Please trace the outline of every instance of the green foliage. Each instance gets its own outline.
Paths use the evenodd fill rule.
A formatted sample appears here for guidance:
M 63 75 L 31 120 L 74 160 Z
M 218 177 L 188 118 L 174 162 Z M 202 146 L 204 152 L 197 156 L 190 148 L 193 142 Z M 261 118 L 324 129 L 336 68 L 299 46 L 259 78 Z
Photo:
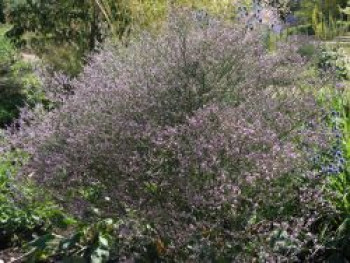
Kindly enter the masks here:
M 106 219 L 92 225 L 83 227 L 78 230 L 68 237 L 52 234 L 53 233 L 46 234 L 37 238 L 28 244 L 32 249 L 29 257 L 28 262 L 36 262 L 49 257 L 59 257 L 65 262 L 83 262 L 100 263 L 105 262 L 109 259 L 110 255 L 111 244 L 113 237 L 112 235 L 118 225 L 110 219 Z
M 350 233 L 350 166 L 349 162 L 350 156 L 350 116 L 349 105 L 350 99 L 348 91 L 340 89 L 331 91 L 335 95 L 333 102 L 333 110 L 332 115 L 328 120 L 330 125 L 334 127 L 339 127 L 340 130 L 335 129 L 337 147 L 337 152 L 331 155 L 343 156 L 339 160 L 343 162 L 344 168 L 337 174 L 328 176 L 324 182 L 323 191 L 323 196 L 331 205 L 327 210 L 323 211 L 313 225 L 313 229 L 318 232 L 318 237 L 325 249 L 325 254 L 326 262 L 347 262 L 350 258 L 349 249 L 350 243 L 349 237 Z M 327 156 L 328 159 L 332 156 Z
M 72 262 L 93 263 L 114 262 L 123 259 L 131 259 L 137 262 L 156 262 L 164 249 L 164 245 L 162 241 L 154 235 L 155 231 L 150 225 L 136 218 L 130 210 L 128 213 L 128 219 L 122 219 L 114 220 L 109 218 L 100 220 L 90 224 L 84 224 L 77 226 L 73 232 L 65 236 L 49 233 L 38 237 L 34 240 L 28 243 L 28 247 L 29 251 L 26 262 L 36 262 L 40 261 L 51 262 L 52 259 L 61 260 L 66 263 Z M 134 252 L 138 252 L 139 256 L 136 258 L 130 255 Z
M 302 46 L 301 46 L 298 51 L 298 53 L 304 57 L 311 58 L 316 56 L 318 52 L 317 47 L 315 45 L 311 44 L 307 44 Z
M 324 47 L 320 53 L 319 55 L 318 62 L 318 66 L 322 74 L 322 72 L 326 72 L 333 73 L 333 75 L 336 79 L 341 80 L 345 80 L 349 79 L 349 65 L 346 61 L 346 58 L 343 53 L 341 53 L 337 47 Z
M 4 4 L 4 0 L 0 0 L 0 23 L 5 23 L 5 19 L 4 8 L 5 8 Z
M 188 0 L 177 1 L 171 4 L 166 0 L 148 0 L 144 1 L 132 0 L 98 0 L 81 0 L 75 1 L 69 0 L 51 1 L 33 0 L 7 1 L 7 12 L 8 21 L 13 26 L 7 34 L 18 46 L 24 46 L 35 52 L 56 69 L 75 76 L 80 72 L 85 56 L 107 37 L 110 36 L 117 40 L 127 37 L 134 31 L 145 28 L 159 30 L 160 26 L 174 6 L 205 10 L 209 13 L 231 18 L 234 16 L 236 6 L 231 4 L 230 1 Z
M 336 26 L 339 32 L 339 34 L 342 34 L 350 31 L 350 21 L 336 21 Z
M 347 18 L 340 12 L 341 8 L 345 6 L 344 0 L 326 0 L 324 1 L 313 0 L 309 1 L 300 1 L 298 5 L 293 8 L 298 18 L 301 25 L 312 25 L 312 30 L 315 34 L 315 35 L 321 39 L 331 39 L 340 34 L 344 32 L 348 27 L 346 23 Z
M 314 35 L 314 30 L 311 24 L 307 24 L 303 25 L 299 25 L 288 29 L 288 34 L 293 35 Z
M 14 64 L 17 59 L 18 54 L 8 38 L 4 37 L 7 27 L 1 27 L 0 36 L 0 125 L 3 126 L 11 121 L 18 113 L 17 106 L 23 106 L 24 102 L 24 96 L 21 94 L 20 87 L 12 82 L 11 73 L 11 68 Z
M 15 50 L 12 44 L 9 39 L 5 38 L 4 35 L 6 31 L 8 28 L 4 26 L 0 26 L 0 72 L 8 71 L 8 67 L 13 63 L 17 55 Z
M 42 60 L 46 63 L 51 66 L 53 71 L 62 71 L 70 75 L 74 76 L 78 75 L 81 71 L 83 66 L 84 60 L 84 50 L 74 45 L 64 44 L 53 44 L 48 46 L 42 51 L 39 52 L 42 54 Z
M 3 127 L 11 123 L 19 114 L 19 108 L 24 106 L 26 104 L 33 106 L 40 102 L 44 102 L 45 100 L 44 92 L 41 88 L 41 84 L 37 77 L 34 75 L 32 67 L 29 63 L 25 62 L 19 58 L 19 53 L 15 48 L 8 38 L 5 37 L 5 33 L 8 29 L 8 27 L 0 27 L 0 126 Z
M 60 210 L 48 196 L 44 190 L 39 189 L 30 181 L 30 177 L 19 180 L 15 178 L 19 168 L 27 161 L 28 155 L 18 150 L 3 154 L 0 156 L 0 231 L 1 247 L 8 246 L 21 243 L 23 241 L 32 239 L 32 234 L 37 233 L 42 233 L 49 230 L 54 225 L 66 225 L 69 221 Z

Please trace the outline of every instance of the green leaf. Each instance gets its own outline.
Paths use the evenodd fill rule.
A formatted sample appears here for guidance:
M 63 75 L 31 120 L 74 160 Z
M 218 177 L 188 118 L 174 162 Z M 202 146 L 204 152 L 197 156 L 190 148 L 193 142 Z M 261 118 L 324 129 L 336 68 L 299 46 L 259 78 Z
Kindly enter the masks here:
M 100 247 L 108 248 L 109 244 L 108 239 L 100 235 L 99 238 L 99 244 L 102 246 Z
M 107 261 L 109 257 L 109 251 L 101 248 L 97 248 L 96 251 L 95 249 L 91 255 L 91 263 L 102 263 Z
M 338 228 L 336 233 L 337 233 L 338 236 L 345 235 L 349 233 L 350 231 L 350 218 L 346 218 Z
M 53 234 L 47 234 L 45 235 L 40 237 L 29 243 L 30 246 L 35 247 L 41 250 L 45 250 L 43 249 L 47 248 L 47 243 L 55 239 L 57 237 Z
M 72 238 L 65 239 L 61 241 L 59 246 L 60 250 L 68 250 L 74 247 L 79 241 L 82 235 L 82 233 L 80 232 L 70 237 Z

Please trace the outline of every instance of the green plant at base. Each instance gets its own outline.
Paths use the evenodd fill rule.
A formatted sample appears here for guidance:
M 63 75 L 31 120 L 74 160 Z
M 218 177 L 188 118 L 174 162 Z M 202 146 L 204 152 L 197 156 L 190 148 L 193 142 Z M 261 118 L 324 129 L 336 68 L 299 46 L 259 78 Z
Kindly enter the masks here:
M 61 210 L 48 196 L 44 191 L 39 189 L 31 182 L 30 177 L 17 181 L 14 176 L 17 174 L 19 167 L 25 163 L 29 156 L 18 150 L 7 153 L 2 153 L 0 157 L 0 233 L 1 247 L 11 246 L 15 244 L 19 245 L 27 240 L 31 240 L 33 234 L 37 234 L 44 233 L 53 227 L 58 226 L 64 227 L 71 224 L 72 220 L 64 214 Z
M 87 227 L 82 227 L 81 230 L 78 230 L 68 238 L 50 233 L 39 237 L 28 244 L 31 249 L 29 254 L 29 258 L 28 262 L 36 262 L 53 256 L 61 258 L 65 262 L 84 262 L 99 263 L 106 262 L 109 258 L 112 238 L 111 234 L 116 229 L 116 225 L 111 219 L 107 219 Z
M 57 235 L 52 232 L 41 236 L 30 242 L 27 245 L 29 251 L 26 255 L 26 262 L 35 262 L 42 261 L 47 262 L 51 260 L 60 260 L 65 263 L 72 262 L 92 263 L 117 262 L 129 259 L 138 262 L 158 262 L 160 254 L 164 253 L 165 247 L 164 241 L 155 235 L 155 229 L 150 225 L 137 218 L 136 214 L 128 209 L 127 216 L 123 219 L 113 219 L 109 218 L 101 219 L 89 224 L 84 224 L 76 225 L 74 230 L 68 236 Z

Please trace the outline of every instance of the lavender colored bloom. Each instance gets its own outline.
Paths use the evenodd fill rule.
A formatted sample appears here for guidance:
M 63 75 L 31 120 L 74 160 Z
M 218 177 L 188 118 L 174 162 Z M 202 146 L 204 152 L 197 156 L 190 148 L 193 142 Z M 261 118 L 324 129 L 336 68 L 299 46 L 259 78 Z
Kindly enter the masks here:
M 336 82 L 336 86 L 335 84 L 336 88 L 339 88 L 340 89 L 345 87 L 346 85 L 344 83 L 338 82 L 337 84 Z
M 279 34 L 282 33 L 283 29 L 283 26 L 280 24 L 275 24 L 277 25 L 272 25 L 272 29 L 274 32 Z

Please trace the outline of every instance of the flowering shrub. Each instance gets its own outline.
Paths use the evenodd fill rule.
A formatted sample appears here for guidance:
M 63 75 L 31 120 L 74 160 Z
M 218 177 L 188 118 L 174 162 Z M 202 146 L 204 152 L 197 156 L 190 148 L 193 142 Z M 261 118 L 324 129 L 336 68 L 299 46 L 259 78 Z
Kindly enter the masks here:
M 38 183 L 50 188 L 59 200 L 64 200 L 64 205 L 74 213 L 83 216 L 92 210 L 103 216 L 119 217 L 129 208 L 138 211 L 140 217 L 152 223 L 157 234 L 158 254 L 178 260 L 192 259 L 231 260 L 239 255 L 243 263 L 247 255 L 258 255 L 260 248 L 250 245 L 256 234 L 260 235 L 266 230 L 249 230 L 252 225 L 267 220 L 289 221 L 299 217 L 307 221 L 315 217 L 310 207 L 317 207 L 317 198 L 310 203 L 310 196 L 317 196 L 317 190 L 298 189 L 301 180 L 306 187 L 315 175 L 310 173 L 307 153 L 303 152 L 303 147 L 320 149 L 329 145 L 320 121 L 322 115 L 314 95 L 317 86 L 309 85 L 316 82 L 303 74 L 308 65 L 307 60 L 298 54 L 298 45 L 292 42 L 280 43 L 273 53 L 266 50 L 258 31 L 247 32 L 238 25 L 229 25 L 213 19 L 204 24 L 193 16 L 180 14 L 171 16 L 162 35 L 156 38 L 146 34 L 130 42 L 126 48 L 109 44 L 93 57 L 81 76 L 73 81 L 59 77 L 47 82 L 49 90 L 63 90 L 56 98 L 62 105 L 45 116 L 40 115 L 40 109 L 25 114 L 9 133 L 14 146 L 23 148 L 32 154 L 32 158 L 21 174 L 32 173 Z M 86 198 L 86 187 L 97 184 L 101 186 L 94 198 Z M 274 252 L 288 257 L 288 251 Z

